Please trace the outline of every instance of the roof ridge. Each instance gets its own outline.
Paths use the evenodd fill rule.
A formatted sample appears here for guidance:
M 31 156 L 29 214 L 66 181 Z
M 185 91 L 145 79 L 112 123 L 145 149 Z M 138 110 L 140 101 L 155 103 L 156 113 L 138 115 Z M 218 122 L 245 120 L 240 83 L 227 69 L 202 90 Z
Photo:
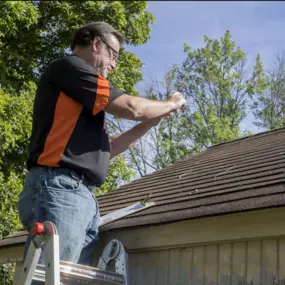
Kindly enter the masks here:
M 271 133 L 277 132 L 283 130 L 285 130 L 285 125 L 284 127 L 276 128 L 271 130 L 267 130 L 262 132 L 255 133 L 250 135 L 242 136 L 233 140 L 229 141 L 225 141 L 209 147 L 208 149 L 211 149 L 222 145 L 229 144 L 243 140 L 248 139 L 259 136 L 264 135 Z

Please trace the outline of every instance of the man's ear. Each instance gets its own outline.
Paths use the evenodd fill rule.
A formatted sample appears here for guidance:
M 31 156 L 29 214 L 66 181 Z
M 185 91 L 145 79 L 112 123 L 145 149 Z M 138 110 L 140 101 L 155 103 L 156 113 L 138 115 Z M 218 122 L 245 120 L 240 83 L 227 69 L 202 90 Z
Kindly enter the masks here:
M 99 50 L 101 42 L 100 43 L 100 39 L 96 38 L 92 41 L 92 50 L 93 52 L 97 52 Z

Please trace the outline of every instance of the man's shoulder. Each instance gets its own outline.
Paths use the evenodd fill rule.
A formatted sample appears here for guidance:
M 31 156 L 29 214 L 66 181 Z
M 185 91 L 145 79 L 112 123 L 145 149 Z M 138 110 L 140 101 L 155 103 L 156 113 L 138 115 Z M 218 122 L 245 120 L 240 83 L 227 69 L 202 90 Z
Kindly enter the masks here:
M 87 70 L 91 72 L 94 72 L 91 66 L 85 61 L 79 57 L 75 55 L 68 55 L 63 57 L 55 59 L 51 64 L 54 68 L 63 68 L 79 70 Z

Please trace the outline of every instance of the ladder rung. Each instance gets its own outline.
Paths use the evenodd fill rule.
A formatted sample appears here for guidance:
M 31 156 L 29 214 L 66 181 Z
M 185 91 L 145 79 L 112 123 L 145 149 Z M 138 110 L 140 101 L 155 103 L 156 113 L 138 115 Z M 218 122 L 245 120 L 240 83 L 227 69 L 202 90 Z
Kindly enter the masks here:
M 60 264 L 60 274 L 61 284 L 71 285 L 76 284 L 109 285 L 115 285 L 124 284 L 124 276 L 110 271 L 105 271 L 92 267 L 61 261 Z M 33 280 L 41 281 L 44 285 L 45 279 L 45 267 L 42 265 L 38 265 L 36 270 L 34 276 Z

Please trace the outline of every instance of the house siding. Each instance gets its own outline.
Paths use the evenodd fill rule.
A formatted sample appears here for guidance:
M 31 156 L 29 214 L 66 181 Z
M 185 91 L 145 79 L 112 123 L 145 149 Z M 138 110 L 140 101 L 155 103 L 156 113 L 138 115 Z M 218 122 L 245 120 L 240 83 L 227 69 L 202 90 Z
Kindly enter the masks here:
M 227 243 L 221 243 L 171 249 L 157 250 L 129 253 L 130 278 L 130 285 L 137 285 L 212 285 L 266 285 L 285 284 L 285 238 L 240 241 Z

